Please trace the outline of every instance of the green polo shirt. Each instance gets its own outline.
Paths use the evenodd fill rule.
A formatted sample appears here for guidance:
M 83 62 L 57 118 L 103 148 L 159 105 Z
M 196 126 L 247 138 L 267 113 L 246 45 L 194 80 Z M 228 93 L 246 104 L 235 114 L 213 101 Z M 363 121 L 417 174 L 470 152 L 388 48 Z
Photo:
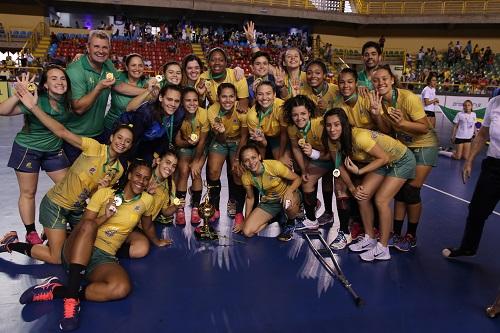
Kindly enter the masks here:
M 87 56 L 83 56 L 68 66 L 66 71 L 71 81 L 72 99 L 77 100 L 83 97 L 93 90 L 101 80 L 105 79 L 107 73 L 112 73 L 116 79 L 115 85 L 122 83 L 119 77 L 119 73 L 109 59 L 104 62 L 101 72 L 97 72 L 90 64 Z M 102 133 L 104 125 L 104 117 L 108 99 L 111 89 L 105 89 L 99 95 L 89 110 L 82 115 L 72 114 L 67 125 L 68 129 L 76 134 L 89 137 L 94 137 Z
M 44 152 L 50 152 L 59 150 L 62 145 L 62 140 L 56 136 L 39 121 L 25 106 L 21 104 L 20 108 L 25 118 L 25 122 L 23 128 L 15 137 L 15 142 L 21 146 L 27 148 Z M 58 110 L 53 109 L 49 102 L 48 95 L 45 93 L 40 95 L 37 104 L 41 110 L 42 110 L 60 123 L 65 124 L 70 116 L 70 112 L 65 107 L 64 102 L 57 102 Z
M 357 85 L 360 86 L 364 86 L 368 88 L 370 90 L 374 90 L 374 88 L 373 84 L 365 70 L 363 70 L 356 73 L 358 74 L 358 78 Z
M 108 112 L 105 117 L 104 122 L 104 127 L 107 129 L 112 129 L 114 124 L 119 118 L 123 112 L 125 112 L 128 104 L 134 97 L 129 96 L 121 94 L 113 90 L 111 93 L 111 106 Z M 130 83 L 126 73 L 120 73 L 119 80 L 123 82 Z M 142 78 L 137 83 L 137 87 L 143 88 L 147 82 L 147 78 Z

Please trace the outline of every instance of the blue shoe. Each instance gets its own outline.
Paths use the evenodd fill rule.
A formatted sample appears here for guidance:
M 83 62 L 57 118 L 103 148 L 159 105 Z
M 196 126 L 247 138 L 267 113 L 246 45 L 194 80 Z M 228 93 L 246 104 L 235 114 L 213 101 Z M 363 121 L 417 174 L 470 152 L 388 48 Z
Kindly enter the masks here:
M 3 237 L 0 241 L 0 253 L 7 252 L 11 253 L 10 252 L 12 251 L 9 249 L 9 244 L 16 243 L 18 242 L 18 238 L 17 233 L 16 231 L 11 231 L 6 234 Z
M 403 252 L 407 252 L 410 251 L 411 248 L 416 247 L 416 240 L 412 235 L 408 234 L 404 236 L 406 237 L 401 238 L 399 242 L 395 244 L 394 245 L 395 248 Z
M 48 279 L 37 285 L 31 287 L 26 290 L 21 296 L 19 300 L 20 304 L 26 304 L 34 302 L 48 301 L 53 300 L 53 289 L 62 285 L 61 281 L 56 277 L 49 277 Z
M 278 240 L 288 242 L 286 241 L 290 241 L 293 237 L 293 234 L 295 230 L 295 224 L 288 224 L 284 226 L 283 230 L 277 237 Z
M 350 234 L 346 234 L 343 232 L 339 230 L 337 236 L 334 241 L 330 244 L 330 248 L 334 250 L 339 250 L 343 249 L 352 242 L 352 239 Z
M 394 246 L 401 241 L 402 237 L 399 235 L 398 234 L 392 233 L 390 239 L 389 237 L 388 245 L 389 247 L 393 247 Z
M 64 298 L 64 316 L 62 320 L 61 318 L 60 325 L 60 329 L 63 331 L 71 331 L 75 330 L 79 327 L 79 323 L 80 303 L 79 299 L 73 298 Z
M 319 228 L 319 224 L 317 220 L 312 221 L 308 219 L 306 219 L 302 221 L 295 225 L 295 230 L 299 231 L 302 230 L 308 229 L 309 230 L 314 230 Z

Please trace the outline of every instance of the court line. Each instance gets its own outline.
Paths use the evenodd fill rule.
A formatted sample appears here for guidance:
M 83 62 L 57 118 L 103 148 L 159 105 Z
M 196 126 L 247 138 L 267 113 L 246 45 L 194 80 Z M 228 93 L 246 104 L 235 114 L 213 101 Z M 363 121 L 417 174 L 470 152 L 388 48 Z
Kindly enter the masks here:
M 447 192 L 434 187 L 426 184 L 424 184 L 422 185 L 436 191 L 449 196 L 458 200 L 469 204 L 471 202 L 464 199 Z M 500 216 L 500 213 L 496 211 L 491 212 L 496 215 Z

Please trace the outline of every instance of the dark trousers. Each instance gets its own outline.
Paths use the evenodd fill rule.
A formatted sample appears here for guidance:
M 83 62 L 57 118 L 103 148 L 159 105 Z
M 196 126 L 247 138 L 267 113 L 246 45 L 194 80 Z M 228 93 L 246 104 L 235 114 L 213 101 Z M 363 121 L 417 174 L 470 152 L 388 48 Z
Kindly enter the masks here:
M 484 226 L 486 220 L 493 211 L 500 198 L 500 159 L 489 157 L 482 161 L 481 171 L 469 208 L 466 225 L 461 245 L 461 249 L 469 250 L 476 252 L 478 248 L 482 234 Z

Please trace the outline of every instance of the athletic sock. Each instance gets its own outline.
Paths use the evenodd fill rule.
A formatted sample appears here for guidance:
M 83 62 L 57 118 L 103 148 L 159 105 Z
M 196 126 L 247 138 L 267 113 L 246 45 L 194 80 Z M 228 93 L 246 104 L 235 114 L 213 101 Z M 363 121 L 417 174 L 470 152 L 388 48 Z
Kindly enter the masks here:
M 81 281 L 82 281 L 86 272 L 86 267 L 85 265 L 70 263 L 69 266 L 68 282 L 67 291 L 65 298 L 78 298 L 78 293 L 81 285 Z
M 202 191 L 200 190 L 191 190 L 192 202 L 192 207 L 199 207 L 201 199 L 202 193 Z
M 241 185 L 236 185 L 235 183 L 235 189 L 234 194 L 235 192 L 236 208 L 236 212 L 239 213 L 243 213 L 243 209 L 245 204 L 246 193 L 245 188 Z
M 339 216 L 340 224 L 340 231 L 341 231 L 345 234 L 349 234 L 349 226 L 350 212 L 348 198 L 344 198 L 346 199 L 338 199 L 336 200 L 337 204 L 337 211 Z
M 310 220 L 312 221 L 316 220 L 315 212 L 316 206 L 316 197 L 315 192 L 311 192 L 307 193 L 304 193 L 304 205 L 306 213 L 306 217 Z
M 220 199 L 221 185 L 221 181 L 219 180 L 209 180 L 207 181 L 209 188 L 209 192 L 210 202 L 215 208 L 215 209 L 219 210 Z
M 404 220 L 400 220 L 394 219 L 393 222 L 393 230 L 394 234 L 395 234 L 399 236 L 401 235 L 402 228 L 403 226 Z
M 34 232 L 32 231 L 36 232 L 35 224 L 33 222 L 32 224 L 26 225 L 25 224 L 26 231 L 27 233 Z
M 332 205 L 333 191 L 323 191 L 323 201 L 325 208 L 325 213 L 331 214 L 333 213 L 332 209 Z
M 418 223 L 414 223 L 410 222 L 408 224 L 407 234 L 409 234 L 416 238 L 416 234 L 418 225 Z
M 182 191 L 176 190 L 176 197 L 180 198 L 181 199 L 185 199 L 186 197 L 186 195 L 187 191 Z
M 17 252 L 25 255 L 29 257 L 31 257 L 31 252 L 33 245 L 29 243 L 19 242 L 15 243 L 11 243 L 7 246 L 9 250 Z

